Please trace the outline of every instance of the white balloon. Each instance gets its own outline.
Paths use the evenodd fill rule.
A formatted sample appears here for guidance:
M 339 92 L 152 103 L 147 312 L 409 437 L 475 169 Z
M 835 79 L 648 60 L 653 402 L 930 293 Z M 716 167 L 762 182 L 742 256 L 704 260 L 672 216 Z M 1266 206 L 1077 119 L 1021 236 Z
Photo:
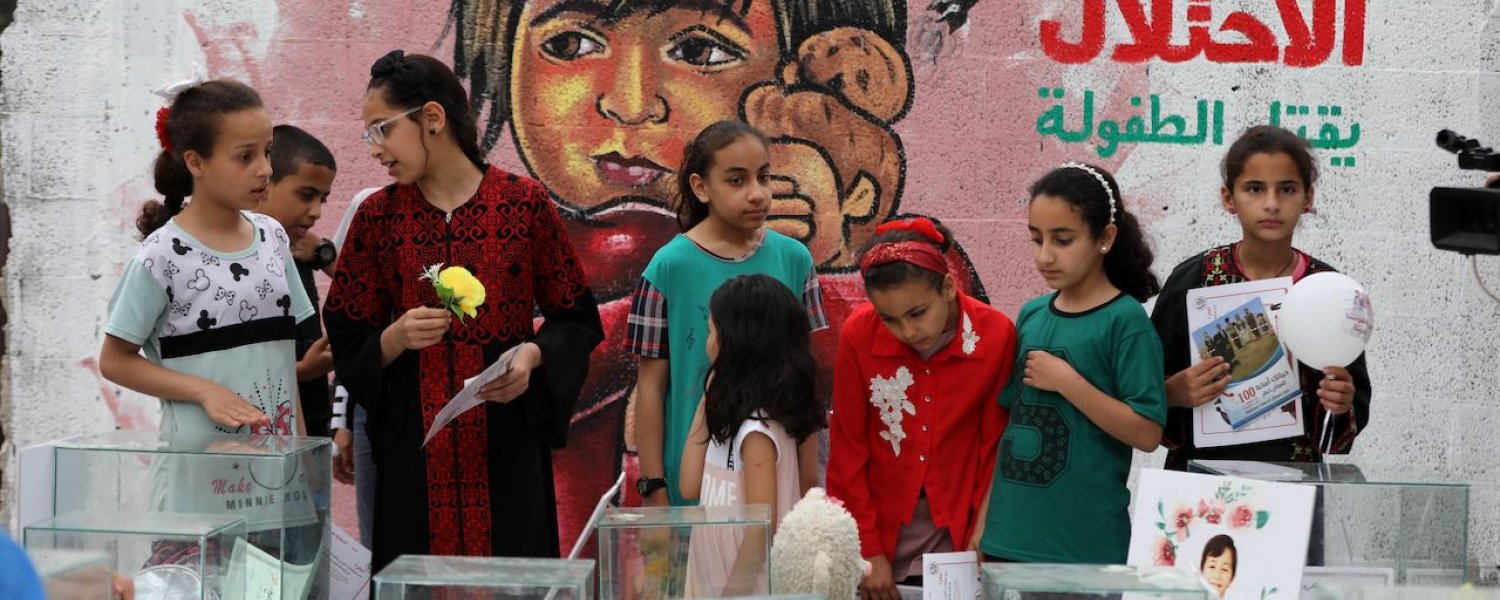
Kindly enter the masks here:
M 1362 285 L 1347 276 L 1332 272 L 1322 272 L 1306 276 L 1294 284 L 1283 300 L 1277 318 L 1277 333 L 1287 349 L 1297 360 L 1318 371 L 1328 367 L 1346 367 L 1361 355 L 1373 330 L 1373 312 L 1368 293 Z

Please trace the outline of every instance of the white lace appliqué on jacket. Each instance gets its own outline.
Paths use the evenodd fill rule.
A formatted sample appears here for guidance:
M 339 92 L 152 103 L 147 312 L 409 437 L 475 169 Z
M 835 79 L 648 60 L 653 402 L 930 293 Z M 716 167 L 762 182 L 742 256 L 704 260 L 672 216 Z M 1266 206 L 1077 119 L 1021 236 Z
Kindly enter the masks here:
M 906 391 L 915 382 L 907 367 L 901 366 L 891 379 L 875 375 L 870 382 L 871 402 L 880 412 L 881 419 L 888 429 L 879 433 L 880 437 L 890 442 L 896 456 L 900 455 L 900 443 L 906 436 L 902 426 L 903 417 L 902 412 L 915 415 L 915 405 L 907 399 Z
M 968 315 L 964 313 L 962 325 L 962 351 L 966 356 L 971 355 L 976 351 L 980 337 L 975 331 Z

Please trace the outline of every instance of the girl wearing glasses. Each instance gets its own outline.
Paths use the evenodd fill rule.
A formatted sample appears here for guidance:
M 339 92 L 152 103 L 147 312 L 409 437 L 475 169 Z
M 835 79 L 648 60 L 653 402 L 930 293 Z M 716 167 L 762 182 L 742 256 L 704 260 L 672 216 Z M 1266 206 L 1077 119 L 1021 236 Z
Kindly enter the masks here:
M 542 184 L 485 164 L 466 94 L 451 70 L 436 59 L 394 51 L 374 63 L 364 102 L 365 141 L 395 182 L 369 197 L 354 216 L 324 312 L 339 378 L 368 413 L 367 431 L 381 475 L 376 488 L 373 567 L 377 570 L 401 554 L 501 556 L 557 556 L 559 552 L 550 452 L 564 443 L 571 410 L 587 373 L 588 355 L 603 337 L 595 301 L 580 263 Z M 467 267 L 485 286 L 488 298 L 471 321 L 456 324 L 442 308 L 431 284 L 418 278 L 426 267 L 438 264 Z M 473 378 L 506 351 L 520 345 L 508 373 L 478 391 L 487 404 L 458 416 L 424 446 L 423 441 L 436 413 Z M 545 324 L 535 328 L 533 317 L 539 308 Z

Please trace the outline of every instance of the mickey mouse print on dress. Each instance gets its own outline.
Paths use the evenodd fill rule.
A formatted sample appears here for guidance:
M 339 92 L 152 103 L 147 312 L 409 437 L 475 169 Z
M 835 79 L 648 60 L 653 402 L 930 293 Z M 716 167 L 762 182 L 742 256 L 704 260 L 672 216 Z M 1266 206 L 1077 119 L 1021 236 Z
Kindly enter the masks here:
M 286 234 L 277 222 L 260 214 L 244 213 L 257 230 L 248 247 L 236 252 L 220 252 L 205 245 L 171 222 L 144 240 L 135 258 L 127 264 L 124 278 L 111 303 L 108 333 L 141 345 L 149 359 L 173 370 L 202 376 L 225 385 L 272 418 L 295 411 L 295 369 L 261 367 L 285 362 L 281 354 L 293 354 L 296 324 L 314 313 L 298 278 L 286 278 L 291 260 Z M 210 427 L 226 433 L 235 433 L 213 425 L 197 404 L 166 399 L 163 404 L 163 430 L 202 431 Z M 280 418 L 264 433 L 291 434 L 295 419 Z M 287 391 L 279 396 L 265 393 L 267 389 Z M 246 374 L 259 372 L 253 380 Z

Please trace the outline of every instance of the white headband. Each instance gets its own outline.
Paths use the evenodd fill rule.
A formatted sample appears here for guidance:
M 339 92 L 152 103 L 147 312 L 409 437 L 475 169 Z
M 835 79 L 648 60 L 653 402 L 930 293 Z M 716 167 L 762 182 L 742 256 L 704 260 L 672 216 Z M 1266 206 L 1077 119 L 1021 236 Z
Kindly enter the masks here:
M 1117 206 L 1117 200 L 1111 187 L 1108 183 L 1103 174 L 1091 167 L 1085 164 L 1076 162 L 1069 162 L 1062 165 L 1060 168 L 1071 168 L 1083 170 L 1093 176 L 1100 184 L 1104 189 L 1108 198 L 1110 212 L 1109 215 L 1109 223 L 1114 224 L 1116 220 Z

